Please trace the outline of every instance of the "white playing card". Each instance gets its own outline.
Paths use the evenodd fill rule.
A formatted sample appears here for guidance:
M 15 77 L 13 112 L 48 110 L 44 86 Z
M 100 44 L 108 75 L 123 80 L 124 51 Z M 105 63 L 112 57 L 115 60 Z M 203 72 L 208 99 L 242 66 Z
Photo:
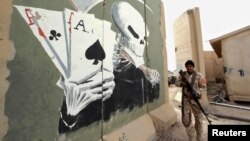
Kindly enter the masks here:
M 103 53 L 105 54 L 100 44 L 100 42 L 97 36 L 93 34 L 92 33 L 93 16 L 79 12 L 74 13 L 74 18 L 71 19 L 72 23 L 71 36 L 71 75 L 70 80 L 71 82 L 80 83 L 85 81 L 93 76 L 99 71 L 101 71 L 101 61 L 103 57 Z
M 72 80 L 77 80 L 76 83 L 85 81 L 94 75 L 98 71 L 100 71 L 102 62 L 104 69 L 110 71 L 108 72 L 113 72 L 112 58 L 115 42 L 115 38 L 116 34 L 111 29 L 111 23 L 106 21 L 100 20 L 96 18 L 89 18 L 87 13 L 85 16 L 84 13 L 77 12 L 72 20 L 72 24 L 73 26 L 71 36 L 71 75 Z M 89 51 L 91 53 L 89 56 Z
M 103 61 L 103 65 L 104 69 L 111 71 L 113 71 L 112 56 L 114 48 L 115 43 L 115 39 L 116 33 L 111 30 L 111 23 L 107 21 L 103 20 L 100 20 L 96 18 L 95 19 L 92 25 L 93 27 L 93 34 L 97 35 L 100 40 L 100 42 L 102 46 L 105 51 L 106 55 L 106 57 Z
M 19 6 L 15 6 L 18 10 L 22 16 L 29 25 L 33 33 L 41 43 L 46 52 L 62 75 L 67 78 L 68 76 L 68 57 L 66 40 L 64 24 L 63 19 L 63 13 L 58 11 L 45 10 L 45 9 L 29 7 Z
M 111 30 L 111 23 L 106 21 L 104 21 L 104 26 L 103 33 L 104 31 L 103 38 L 103 47 L 106 53 L 106 58 L 107 59 L 103 60 L 103 67 L 108 70 L 112 72 L 113 72 L 113 66 L 112 57 L 114 52 L 114 48 L 116 43 L 115 37 L 116 39 L 116 34 L 115 32 Z
M 68 66 L 69 70 L 69 74 L 70 74 L 71 68 L 71 48 L 72 36 L 71 31 L 75 29 L 73 29 L 74 27 L 72 26 L 76 26 L 76 23 L 72 23 L 76 21 L 74 20 L 75 21 L 71 21 L 75 18 L 80 19 L 82 18 L 83 20 L 90 19 L 88 20 L 93 19 L 96 17 L 92 14 L 88 14 L 88 15 L 84 13 L 80 12 L 78 12 L 68 9 L 65 8 L 64 11 L 64 21 L 66 30 L 67 46 L 69 55 L 67 56 L 69 56 L 68 61 L 69 62 Z M 89 27 L 85 27 L 90 29 L 92 28 Z M 79 25 L 79 29 L 80 27 L 82 25 Z M 88 26 L 90 25 L 85 25 Z

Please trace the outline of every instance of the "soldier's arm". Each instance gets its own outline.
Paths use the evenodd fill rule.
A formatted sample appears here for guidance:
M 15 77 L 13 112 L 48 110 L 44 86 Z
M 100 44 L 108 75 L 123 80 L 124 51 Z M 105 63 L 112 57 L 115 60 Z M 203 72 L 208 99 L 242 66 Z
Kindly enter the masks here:
M 200 89 L 202 94 L 206 91 L 206 86 L 207 88 L 206 84 L 206 80 L 205 77 L 201 74 L 200 73 L 201 76 L 198 82 L 198 85 Z

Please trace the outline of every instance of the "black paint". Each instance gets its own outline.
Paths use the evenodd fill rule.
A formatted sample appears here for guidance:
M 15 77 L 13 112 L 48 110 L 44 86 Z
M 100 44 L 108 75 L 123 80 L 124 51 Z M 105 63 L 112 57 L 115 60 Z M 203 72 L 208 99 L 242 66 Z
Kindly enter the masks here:
M 94 60 L 93 64 L 96 65 L 98 64 L 98 60 L 101 61 L 104 59 L 105 59 L 106 56 L 104 51 L 98 39 L 94 44 L 89 47 L 85 53 L 86 58 L 90 60 L 93 59 L 94 59 Z
M 139 36 L 129 24 L 128 29 L 135 38 L 139 39 Z
M 55 39 L 58 40 L 57 36 L 58 37 L 61 37 L 61 34 L 56 32 L 55 30 L 51 30 L 50 32 L 51 36 L 49 36 L 50 41 L 51 40 Z
M 111 114 L 116 112 L 117 110 L 122 111 L 128 108 L 130 112 L 136 107 L 141 107 L 148 102 L 150 103 L 159 98 L 159 90 L 160 88 L 158 83 L 153 87 L 149 81 L 145 77 L 144 73 L 139 69 L 134 66 L 135 65 L 125 63 L 121 63 L 117 71 L 114 72 L 115 80 L 114 78 L 115 83 L 115 87 L 112 94 L 110 98 L 103 102 L 103 118 L 101 114 L 102 107 L 101 104 L 101 100 L 97 100 L 91 103 L 84 109 L 78 114 L 74 117 L 67 115 L 67 109 L 65 99 L 64 100 L 60 111 L 61 111 L 63 119 L 69 123 L 67 124 L 71 124 L 76 122 L 75 126 L 71 129 L 63 123 L 61 118 L 60 118 L 58 130 L 59 130 L 59 133 L 62 133 L 74 131 L 82 127 L 90 125 L 90 124 L 100 120 L 109 121 Z
M 87 32 L 88 33 L 85 28 L 84 21 L 82 20 L 80 20 L 74 29 L 78 30 L 78 26 L 82 27 L 82 31 L 85 32 Z

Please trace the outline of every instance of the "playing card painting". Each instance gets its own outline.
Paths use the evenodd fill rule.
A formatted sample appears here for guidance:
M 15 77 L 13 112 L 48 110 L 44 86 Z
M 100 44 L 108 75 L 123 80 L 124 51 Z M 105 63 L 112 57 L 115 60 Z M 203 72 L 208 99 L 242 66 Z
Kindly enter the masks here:
M 112 19 L 108 20 L 97 18 L 95 14 L 90 14 L 89 10 L 102 1 L 98 0 L 87 1 L 73 0 L 72 2 L 76 10 L 66 9 L 65 7 L 63 11 L 56 11 L 43 8 L 14 5 L 36 39 L 40 42 L 41 46 L 57 70 L 60 75 L 56 84 L 62 91 L 63 97 L 58 116 L 59 121 L 58 128 L 59 133 L 65 133 L 73 131 L 101 120 L 106 121 L 110 119 L 111 115 L 115 116 L 115 113 L 125 110 L 131 111 L 136 107 L 140 107 L 159 98 L 160 88 L 160 75 L 159 71 L 146 65 L 145 50 L 148 44 L 148 39 L 150 36 L 150 31 L 145 23 L 143 15 L 134 7 L 129 3 L 125 1 L 113 1 L 110 11 Z M 113 25 L 117 31 L 111 29 Z

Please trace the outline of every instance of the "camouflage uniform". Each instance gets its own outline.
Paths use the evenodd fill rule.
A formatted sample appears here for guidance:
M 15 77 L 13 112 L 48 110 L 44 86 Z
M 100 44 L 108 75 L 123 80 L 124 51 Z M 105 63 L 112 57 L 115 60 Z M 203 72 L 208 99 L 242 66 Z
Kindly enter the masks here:
M 194 140 L 201 141 L 202 139 L 202 122 L 203 114 L 200 109 L 199 107 L 193 99 L 191 94 L 188 90 L 187 87 L 183 86 L 182 89 L 182 122 L 184 125 L 190 141 L 196 141 Z M 197 94 L 197 96 L 201 96 L 201 94 L 205 92 L 206 85 L 206 81 L 202 74 L 198 72 L 194 71 L 190 76 L 187 72 L 183 72 L 185 77 L 193 87 Z M 182 87 L 181 86 L 182 79 L 181 76 L 179 76 L 176 82 L 176 86 Z M 193 113 L 195 120 L 195 124 L 193 127 L 192 120 L 192 113 Z

